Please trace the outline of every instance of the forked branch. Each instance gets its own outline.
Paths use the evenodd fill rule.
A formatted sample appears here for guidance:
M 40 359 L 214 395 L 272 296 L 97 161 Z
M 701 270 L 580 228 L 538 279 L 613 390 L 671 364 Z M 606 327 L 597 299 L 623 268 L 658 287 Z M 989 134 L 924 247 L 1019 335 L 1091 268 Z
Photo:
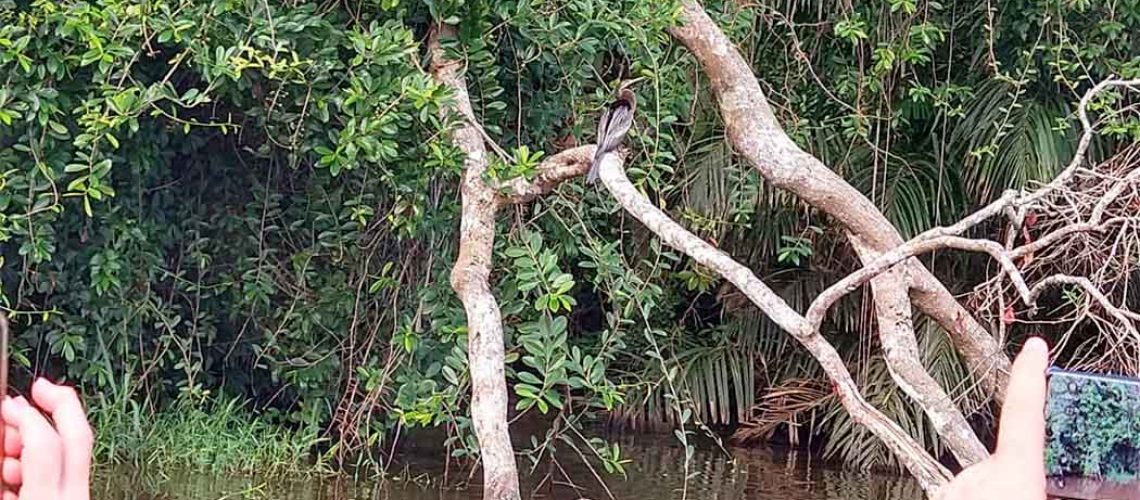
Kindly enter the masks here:
M 618 155 L 611 154 L 603 158 L 600 169 L 601 180 L 620 205 L 669 246 L 687 255 L 732 283 L 775 323 L 801 343 L 820 364 L 831 381 L 842 405 L 855 421 L 864 426 L 885 443 L 892 452 L 899 456 L 912 474 L 929 493 L 935 491 L 949 480 L 950 474 L 948 470 L 928 455 L 922 447 L 892 420 L 866 402 L 842 360 L 832 345 L 801 316 L 745 266 L 682 227 L 637 190 L 624 174 Z

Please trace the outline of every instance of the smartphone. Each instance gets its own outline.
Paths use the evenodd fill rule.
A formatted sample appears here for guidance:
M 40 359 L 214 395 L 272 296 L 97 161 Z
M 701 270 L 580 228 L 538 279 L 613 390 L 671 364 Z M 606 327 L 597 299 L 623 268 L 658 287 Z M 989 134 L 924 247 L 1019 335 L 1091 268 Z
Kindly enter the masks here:
M 1079 499 L 1140 500 L 1140 379 L 1070 371 L 1053 368 L 1047 373 L 1048 385 L 1045 455 L 1047 480 L 1047 494 L 1052 497 Z

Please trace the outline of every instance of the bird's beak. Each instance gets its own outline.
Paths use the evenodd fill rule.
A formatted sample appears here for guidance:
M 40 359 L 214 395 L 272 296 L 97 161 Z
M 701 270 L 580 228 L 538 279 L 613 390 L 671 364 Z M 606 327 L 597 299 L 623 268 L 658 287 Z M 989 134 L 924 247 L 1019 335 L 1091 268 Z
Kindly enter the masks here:
M 646 77 L 638 77 L 625 81 L 622 86 L 622 87 L 627 88 L 629 88 L 638 83 L 646 79 Z

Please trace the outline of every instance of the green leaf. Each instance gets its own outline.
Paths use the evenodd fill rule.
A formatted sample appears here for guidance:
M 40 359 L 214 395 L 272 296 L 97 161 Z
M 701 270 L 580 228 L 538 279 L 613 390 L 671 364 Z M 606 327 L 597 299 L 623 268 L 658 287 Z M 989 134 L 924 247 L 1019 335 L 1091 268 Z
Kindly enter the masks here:
M 87 185 L 86 185 L 88 178 L 87 176 L 83 176 L 75 179 L 69 183 L 67 187 L 67 191 L 74 192 L 86 192 Z
M 538 377 L 531 373 L 526 371 L 521 371 L 517 373 L 518 379 L 526 383 L 538 386 L 542 386 L 542 381 Z
M 516 384 L 514 388 L 517 395 L 524 398 L 533 399 L 537 399 L 540 392 L 538 388 L 527 384 L 523 384 L 519 383 L 521 384 Z

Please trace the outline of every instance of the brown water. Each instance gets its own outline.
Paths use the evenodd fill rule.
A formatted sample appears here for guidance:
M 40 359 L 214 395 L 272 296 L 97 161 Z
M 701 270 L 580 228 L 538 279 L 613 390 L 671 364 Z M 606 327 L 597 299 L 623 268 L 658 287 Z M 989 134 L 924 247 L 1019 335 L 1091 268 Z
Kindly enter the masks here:
M 683 449 L 672 444 L 671 435 L 657 438 L 639 438 L 637 443 L 623 440 L 623 455 L 635 460 L 627 466 L 627 478 L 608 475 L 599 470 L 613 498 L 620 500 L 670 500 L 683 498 L 697 500 L 906 500 L 923 498 L 922 491 L 913 480 L 889 475 L 858 473 L 825 466 L 803 454 L 768 450 L 703 447 L 694 453 L 686 486 Z M 475 473 L 472 484 L 464 485 L 468 472 L 453 465 L 447 472 L 446 487 L 441 453 L 428 456 L 420 449 L 406 458 L 396 474 L 400 478 L 381 483 L 331 479 L 294 481 L 252 476 L 222 476 L 190 474 L 165 477 L 139 472 L 118 471 L 105 474 L 96 481 L 94 498 L 105 500 L 134 499 L 205 500 L 352 500 L 375 499 L 417 500 L 480 500 L 479 473 Z M 550 500 L 576 500 L 580 498 L 603 500 L 610 498 L 587 469 L 567 458 L 560 460 L 567 474 L 580 489 L 576 491 L 551 463 L 545 462 L 531 473 L 526 459 L 520 459 L 520 466 L 524 468 L 524 498 Z

